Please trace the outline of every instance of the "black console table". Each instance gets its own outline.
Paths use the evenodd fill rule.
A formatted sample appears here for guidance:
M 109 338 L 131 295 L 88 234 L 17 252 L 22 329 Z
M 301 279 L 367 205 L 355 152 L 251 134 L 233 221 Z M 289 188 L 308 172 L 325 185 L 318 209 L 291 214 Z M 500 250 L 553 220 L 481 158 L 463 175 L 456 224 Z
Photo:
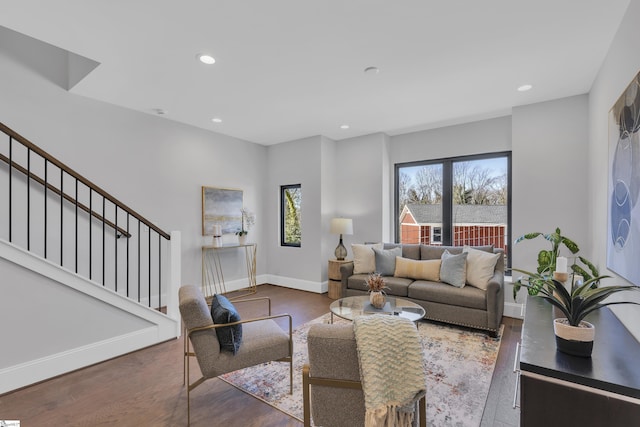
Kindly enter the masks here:
M 590 315 L 585 319 L 597 326 L 592 358 L 584 358 L 568 355 L 557 351 L 553 329 L 553 317 L 562 317 L 548 302 L 536 297 L 528 297 L 519 358 L 521 427 L 534 426 L 640 426 L 640 344 L 610 310 L 606 307 Z

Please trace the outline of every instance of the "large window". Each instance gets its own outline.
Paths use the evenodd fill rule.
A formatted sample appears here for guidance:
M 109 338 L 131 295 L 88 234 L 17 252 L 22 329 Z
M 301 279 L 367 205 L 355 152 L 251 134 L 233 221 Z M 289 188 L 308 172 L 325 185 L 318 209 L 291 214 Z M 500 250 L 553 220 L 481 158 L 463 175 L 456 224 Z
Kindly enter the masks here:
M 418 243 L 436 245 L 468 245 L 475 246 L 490 245 L 504 249 L 507 256 L 507 265 L 510 265 L 509 246 L 511 229 L 510 218 L 510 173 L 511 156 L 509 152 L 396 164 L 395 171 L 396 241 L 403 243 Z
M 281 186 L 281 207 L 280 211 L 281 225 L 281 246 L 301 247 L 301 218 L 302 196 L 301 184 L 287 185 Z

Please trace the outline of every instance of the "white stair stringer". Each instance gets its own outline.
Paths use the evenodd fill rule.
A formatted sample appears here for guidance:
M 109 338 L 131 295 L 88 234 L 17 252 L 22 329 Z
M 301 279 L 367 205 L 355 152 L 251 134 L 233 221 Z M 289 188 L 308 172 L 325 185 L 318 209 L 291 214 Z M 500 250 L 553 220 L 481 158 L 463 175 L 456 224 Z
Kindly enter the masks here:
M 0 239 L 0 344 L 0 394 L 4 393 L 152 345 L 178 337 L 180 333 L 180 320 L 177 315 L 173 318 L 129 299 L 18 247 Z M 162 297 L 169 307 L 169 313 L 174 313 L 172 297 L 178 292 L 170 283 L 165 291 L 171 298 Z

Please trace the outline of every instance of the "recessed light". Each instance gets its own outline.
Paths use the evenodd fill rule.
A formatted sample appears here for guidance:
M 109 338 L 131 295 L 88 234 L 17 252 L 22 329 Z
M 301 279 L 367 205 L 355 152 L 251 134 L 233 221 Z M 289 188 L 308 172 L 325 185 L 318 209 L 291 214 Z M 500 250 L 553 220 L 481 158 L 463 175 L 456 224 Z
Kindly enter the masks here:
M 216 117 L 212 119 L 212 122 L 217 123 L 221 123 L 222 121 L 222 119 L 217 117 Z
M 523 92 L 530 90 L 533 86 L 529 84 L 525 84 L 517 88 L 518 91 Z
M 350 127 L 349 125 L 345 124 L 344 124 L 340 126 L 340 129 L 349 129 Z
M 365 67 L 364 72 L 367 74 L 372 74 L 370 75 L 377 74 L 381 71 L 376 67 L 374 66 L 371 66 L 366 68 Z
M 152 110 L 158 115 L 165 115 L 169 112 L 167 110 L 160 108 L 156 108 Z
M 201 53 L 195 56 L 201 62 L 205 64 L 210 65 L 214 64 L 216 61 L 214 57 L 208 54 L 204 53 Z

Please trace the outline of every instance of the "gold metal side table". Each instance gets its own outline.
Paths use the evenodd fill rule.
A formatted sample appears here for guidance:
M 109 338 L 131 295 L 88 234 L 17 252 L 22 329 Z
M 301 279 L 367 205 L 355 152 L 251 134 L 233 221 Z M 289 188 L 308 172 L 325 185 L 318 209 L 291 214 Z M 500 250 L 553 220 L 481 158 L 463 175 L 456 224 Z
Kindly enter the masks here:
M 233 297 L 233 299 L 257 293 L 256 272 L 256 265 L 257 243 L 242 244 L 227 244 L 220 246 L 202 246 L 202 283 L 203 293 L 205 297 L 209 298 L 216 294 L 223 294 L 227 293 L 220 254 L 223 251 L 243 248 L 245 253 L 245 260 L 249 285 L 245 293 Z

